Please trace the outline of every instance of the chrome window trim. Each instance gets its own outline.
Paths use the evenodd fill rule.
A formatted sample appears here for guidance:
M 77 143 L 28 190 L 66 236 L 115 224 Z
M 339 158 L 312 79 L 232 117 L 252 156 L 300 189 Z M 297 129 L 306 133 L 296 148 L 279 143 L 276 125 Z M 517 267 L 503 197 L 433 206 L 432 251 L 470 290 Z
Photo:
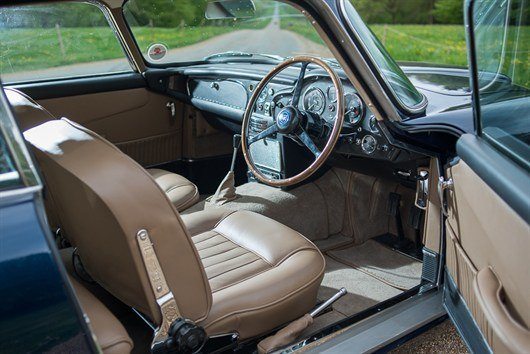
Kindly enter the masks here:
M 95 0 L 91 0 L 90 3 L 98 7 L 102 11 L 122 48 L 127 59 L 130 65 L 133 72 L 142 73 L 142 68 L 136 60 L 133 54 L 132 50 L 127 43 L 126 39 L 121 31 L 112 11 L 106 3 L 102 3 Z M 137 50 L 140 48 L 136 48 Z
M 10 152 L 18 174 L 23 183 L 23 187 L 41 187 L 42 185 L 41 181 L 35 166 L 27 148 L 25 141 L 15 121 L 11 107 L 8 102 L 2 86 L 0 86 L 0 103 L 5 112 L 5 115 L 0 112 L 0 132 L 3 136 Z M 0 198 L 2 198 L 6 195 L 12 194 L 14 190 L 20 189 L 20 187 L 9 190 L 0 190 Z
M 426 97 L 423 93 L 419 92 L 422 97 L 422 101 L 413 107 L 406 106 L 396 95 L 394 90 L 390 86 L 385 77 L 380 70 L 373 57 L 367 49 L 360 37 L 358 33 L 346 12 L 345 5 L 345 0 L 338 0 L 340 13 L 345 20 L 348 27 L 356 37 L 357 42 L 361 43 L 362 46 L 368 57 L 376 69 L 379 76 L 381 78 L 382 84 L 386 86 L 401 109 L 412 114 L 420 113 L 424 111 L 427 107 L 428 101 Z

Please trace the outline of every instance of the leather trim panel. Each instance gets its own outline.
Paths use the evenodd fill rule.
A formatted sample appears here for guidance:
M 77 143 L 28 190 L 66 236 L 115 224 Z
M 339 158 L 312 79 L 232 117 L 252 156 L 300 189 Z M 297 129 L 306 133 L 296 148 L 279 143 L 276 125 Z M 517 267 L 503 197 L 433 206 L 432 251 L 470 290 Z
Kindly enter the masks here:
M 488 186 L 492 189 L 515 211 L 528 223 L 530 223 L 530 188 L 528 188 L 529 174 L 522 168 L 482 139 L 470 134 L 465 134 L 457 141 L 457 153 L 475 172 Z
M 114 91 L 50 99 L 40 100 L 39 103 L 57 117 L 66 117 L 78 123 L 100 135 L 119 147 L 123 151 L 145 167 L 182 159 L 182 120 L 184 104 L 162 95 L 151 92 L 143 88 L 128 90 Z M 175 106 L 175 115 L 173 118 L 167 106 L 171 101 Z
M 480 178 L 467 163 L 461 160 L 448 171 L 454 182 L 454 190 L 447 193 L 449 214 L 446 224 L 446 264 L 449 271 L 480 329 L 494 352 L 524 353 L 528 351 L 514 346 L 514 342 L 506 339 L 514 337 L 517 333 L 511 333 L 509 328 L 502 326 L 502 333 L 491 314 L 486 315 L 487 307 L 480 295 L 480 287 L 476 286 L 478 275 L 487 271 L 493 271 L 502 286 L 501 306 L 507 311 L 507 316 L 528 332 L 530 321 L 530 274 L 527 270 L 528 251 L 530 247 L 530 227 L 485 181 Z

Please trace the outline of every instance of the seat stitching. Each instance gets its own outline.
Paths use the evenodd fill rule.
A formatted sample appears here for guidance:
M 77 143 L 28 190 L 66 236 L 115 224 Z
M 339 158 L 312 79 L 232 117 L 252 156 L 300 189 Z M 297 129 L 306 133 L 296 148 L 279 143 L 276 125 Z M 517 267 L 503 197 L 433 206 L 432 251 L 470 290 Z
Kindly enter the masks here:
M 251 253 L 252 253 L 261 259 L 272 267 L 274 267 L 274 265 L 258 253 L 248 248 L 243 246 L 237 242 L 232 239 L 228 236 L 222 233 L 217 230 L 214 231 L 218 233 L 218 234 L 226 238 L 238 246 L 246 250 Z
M 206 239 L 199 241 L 193 243 L 196 245 L 197 245 L 208 240 L 209 240 L 214 237 L 219 235 L 219 233 L 213 230 L 210 231 L 213 231 L 214 235 L 213 235 Z M 196 237 L 200 235 L 204 233 L 202 233 L 200 234 L 198 234 L 194 236 L 191 236 L 193 237 L 191 238 Z M 208 232 L 207 230 L 206 232 Z
M 266 269 L 265 269 L 257 273 L 255 273 L 243 279 L 241 279 L 237 281 L 226 285 L 214 291 L 212 291 L 212 294 L 219 291 L 238 284 L 258 275 L 262 274 L 275 268 L 281 265 L 285 260 L 293 255 L 298 252 L 306 250 L 315 250 L 312 248 L 307 247 L 303 248 L 304 247 L 297 249 L 290 253 L 281 260 L 275 265 L 270 268 Z
M 195 186 L 195 190 L 194 193 L 191 197 L 184 201 L 183 201 L 177 205 L 175 205 L 175 208 L 178 210 L 182 208 L 184 210 L 196 203 L 191 203 L 196 200 L 198 201 L 198 197 L 199 195 L 198 190 Z
M 215 229 L 220 223 L 233 214 L 237 212 L 238 211 L 234 210 L 228 213 L 228 214 L 224 216 L 218 221 L 217 222 L 214 226 L 213 229 Z
M 227 314 L 204 326 L 206 328 L 210 327 L 220 321 L 228 317 L 242 313 L 247 312 L 254 311 L 270 307 L 282 302 L 311 286 L 321 277 L 325 270 L 325 259 L 321 270 L 316 277 L 314 277 L 311 281 L 307 283 L 302 287 L 295 290 L 291 292 L 280 299 L 264 305 L 232 312 Z M 323 259 L 322 254 L 316 249 L 312 249 L 310 250 L 315 251 L 320 254 Z
M 192 186 L 188 183 L 184 183 L 179 185 L 174 185 L 169 188 L 164 192 L 168 193 L 178 188 L 189 186 Z
M 231 251 L 238 248 L 237 245 L 236 246 L 227 250 L 224 250 L 218 253 L 207 256 L 208 257 L 201 258 L 203 261 L 212 257 L 214 257 Z M 229 240 L 225 241 L 228 242 L 228 241 Z
M 197 249 L 199 252 L 210 249 L 214 247 L 216 247 L 224 243 L 229 242 L 231 241 L 225 239 L 224 241 L 211 245 L 208 245 L 207 247 L 199 249 L 198 247 Z
M 214 266 L 230 261 L 246 255 L 250 252 L 248 252 L 243 254 L 242 254 L 228 260 L 221 261 L 217 263 L 210 265 L 204 268 L 206 269 L 211 267 Z
M 256 259 L 254 260 L 253 260 L 241 265 L 239 265 L 231 269 L 229 269 L 225 271 L 210 278 L 209 277 L 210 282 L 211 280 L 220 276 L 236 270 L 260 260 L 261 259 Z
M 249 279 L 264 273 L 275 268 L 275 267 L 269 268 L 271 267 L 264 269 L 256 273 L 254 273 L 244 278 L 240 279 L 236 281 L 223 286 L 224 287 L 219 288 L 214 291 L 212 291 L 212 294 L 225 289 L 229 287 L 234 286 L 245 281 L 249 280 Z

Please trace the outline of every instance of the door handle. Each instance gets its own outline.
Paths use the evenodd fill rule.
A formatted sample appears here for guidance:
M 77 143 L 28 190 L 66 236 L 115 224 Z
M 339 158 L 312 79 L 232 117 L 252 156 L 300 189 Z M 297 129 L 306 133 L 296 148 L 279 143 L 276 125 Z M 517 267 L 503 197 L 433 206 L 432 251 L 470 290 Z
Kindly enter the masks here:
M 171 117 L 174 119 L 176 118 L 176 107 L 174 102 L 171 101 L 166 103 L 166 106 L 170 112 Z
M 452 178 L 447 179 L 446 181 L 444 177 L 439 177 L 437 189 L 438 189 L 438 194 L 441 205 L 441 209 L 444 216 L 448 217 L 449 216 L 447 208 L 447 203 L 445 199 L 444 198 L 444 191 L 447 189 L 452 190 L 454 186 L 454 183 Z
M 530 331 L 514 319 L 504 304 L 501 298 L 502 290 L 502 284 L 491 268 L 487 267 L 478 272 L 474 282 L 474 289 L 478 302 L 484 313 L 488 324 L 495 333 L 510 352 L 515 353 L 528 353 L 530 346 Z

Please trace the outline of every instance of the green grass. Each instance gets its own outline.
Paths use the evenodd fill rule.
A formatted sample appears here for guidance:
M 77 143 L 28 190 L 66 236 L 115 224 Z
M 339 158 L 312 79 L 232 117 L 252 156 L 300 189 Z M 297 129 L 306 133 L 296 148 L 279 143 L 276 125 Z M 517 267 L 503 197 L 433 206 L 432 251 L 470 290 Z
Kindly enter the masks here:
M 3 73 L 42 69 L 77 63 L 97 61 L 125 57 L 111 29 L 104 27 L 93 28 L 61 28 L 61 34 L 64 46 L 64 55 L 59 44 L 58 34 L 55 28 L 34 29 L 20 29 L 0 30 L 0 68 Z M 385 46 L 395 60 L 401 62 L 420 62 L 467 67 L 466 45 L 464 27 L 453 25 L 372 25 L 371 28 Z M 270 10 L 266 9 L 262 18 L 251 21 L 226 22 L 218 26 L 167 28 L 133 27 L 133 31 L 140 48 L 144 54 L 150 44 L 162 42 L 170 49 L 191 45 L 221 34 L 240 29 L 252 28 L 257 29 L 265 27 L 270 21 Z M 314 29 L 305 18 L 289 17 L 281 17 L 281 27 L 299 34 L 322 45 L 322 41 Z M 521 58 L 516 68 L 518 78 L 528 78 L 529 74 L 528 62 Z M 524 31 L 524 35 L 528 36 L 529 31 Z M 529 84 L 526 79 L 523 85 Z
M 0 30 L 0 65 L 1 71 L 6 73 L 50 68 L 72 64 L 112 59 L 123 58 L 124 54 L 114 34 L 108 27 L 94 27 L 92 28 L 61 28 L 60 32 L 63 44 L 64 54 L 59 43 L 58 34 L 56 28 L 32 29 L 18 29 Z M 152 43 L 163 43 L 170 49 L 179 48 L 206 40 L 212 37 L 240 29 L 251 28 L 263 28 L 269 23 L 270 18 L 217 26 L 170 28 L 136 27 L 132 29 L 141 50 L 144 54 Z
M 370 28 L 383 44 L 391 56 L 398 62 L 416 62 L 463 67 L 468 67 L 466 39 L 464 26 L 458 25 L 371 25 Z M 515 83 L 525 87 L 530 87 L 530 67 L 527 48 L 530 41 L 530 27 L 525 27 L 521 30 L 519 43 L 523 43 L 526 48 L 518 48 L 520 55 L 512 61 L 512 55 L 515 50 L 513 40 L 516 34 L 510 34 L 506 49 L 506 55 L 501 72 L 506 73 L 513 79 Z M 286 17 L 281 19 L 282 28 L 299 34 L 317 43 L 323 44 L 321 39 L 309 23 L 303 18 Z M 493 62 L 488 66 L 493 70 L 497 69 L 493 66 L 498 63 L 501 52 L 500 48 L 495 47 L 495 42 L 490 48 L 480 48 L 482 61 L 479 63 L 479 67 L 485 67 L 487 61 Z
M 371 25 L 371 29 L 386 47 L 392 57 L 397 61 L 411 61 L 454 65 L 459 66 L 467 66 L 466 46 L 464 26 L 442 25 L 434 25 L 430 26 L 418 25 Z M 315 31 L 305 19 L 291 18 L 287 17 L 282 19 L 281 24 L 282 28 L 295 32 L 309 39 L 318 43 L 322 43 L 322 41 Z
M 433 25 L 429 26 L 419 25 L 372 25 L 370 27 L 386 48 L 392 57 L 397 61 L 407 61 L 431 63 L 444 64 L 467 67 L 467 51 L 464 26 L 454 25 Z

